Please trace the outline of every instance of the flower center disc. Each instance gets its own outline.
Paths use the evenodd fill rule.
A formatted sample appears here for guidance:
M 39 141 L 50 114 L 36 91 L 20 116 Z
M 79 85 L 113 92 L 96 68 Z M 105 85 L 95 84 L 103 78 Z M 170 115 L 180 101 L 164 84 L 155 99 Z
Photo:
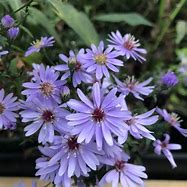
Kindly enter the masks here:
M 52 93 L 54 88 L 53 87 L 51 83 L 46 83 L 48 82 L 41 84 L 41 88 L 40 88 L 42 92 L 45 96 L 50 96 Z
M 116 160 L 115 167 L 117 171 L 121 171 L 125 166 L 125 162 L 123 161 L 118 160 L 117 162 Z
M 97 122 L 101 122 L 103 119 L 105 115 L 103 110 L 99 108 L 96 108 L 92 114 L 93 119 Z
M 81 63 L 77 61 L 75 65 L 75 71 L 77 71 L 81 69 Z
M 45 111 L 44 111 L 42 115 L 42 119 L 46 122 L 50 122 L 54 121 L 55 117 L 53 113 L 51 111 L 47 110 Z
M 34 47 L 36 48 L 40 48 L 42 44 L 43 43 L 39 40 L 35 40 L 37 41 L 33 42 Z
M 67 143 L 70 150 L 77 150 L 79 147 L 79 143 L 77 143 L 77 137 L 72 137 L 70 138 L 69 138 Z
M 95 61 L 99 64 L 106 64 L 106 62 L 107 58 L 105 54 L 100 54 L 95 56 Z
M 2 114 L 5 109 L 4 105 L 1 103 L 0 104 L 0 114 Z

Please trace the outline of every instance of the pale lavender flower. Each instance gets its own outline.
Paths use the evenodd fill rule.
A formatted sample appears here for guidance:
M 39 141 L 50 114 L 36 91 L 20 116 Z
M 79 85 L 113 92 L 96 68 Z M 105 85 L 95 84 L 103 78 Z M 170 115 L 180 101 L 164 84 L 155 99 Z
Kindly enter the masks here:
M 10 27 L 12 28 L 8 29 L 7 33 L 9 38 L 12 40 L 15 40 L 19 34 L 20 30 L 19 27 Z
M 127 156 L 122 154 L 112 159 L 107 159 L 105 160 L 106 164 L 111 166 L 113 168 L 104 175 L 99 183 L 99 187 L 101 187 L 105 186 L 106 183 L 108 183 L 112 184 L 112 187 L 118 187 L 119 183 L 123 186 L 121 187 L 133 187 L 137 186 L 144 187 L 144 183 L 142 179 L 146 179 L 147 177 L 147 175 L 145 173 L 145 167 L 128 163 L 127 162 L 128 158 L 126 157 Z
M 136 115 L 132 116 L 130 120 L 124 122 L 127 124 L 128 124 L 129 128 L 126 134 L 118 139 L 121 144 L 125 142 L 127 140 L 128 136 L 128 131 L 134 138 L 138 139 L 142 139 L 143 137 L 147 138 L 151 140 L 155 140 L 154 136 L 150 133 L 154 133 L 150 131 L 145 127 L 151 125 L 152 125 L 157 122 L 158 118 L 158 115 L 151 115 L 154 113 L 155 109 L 153 109 L 145 113 L 138 115 Z
M 2 56 L 8 54 L 8 51 L 0 51 L 0 59 L 1 57 Z M 2 46 L 0 46 L 0 50 L 2 50 Z
M 135 98 L 142 100 L 144 100 L 141 95 L 147 96 L 151 93 L 153 92 L 154 86 L 148 86 L 148 85 L 152 80 L 152 78 L 150 78 L 143 82 L 139 83 L 134 77 L 135 76 L 129 77 L 123 82 L 118 79 L 114 76 L 115 81 L 117 85 L 118 91 L 124 95 L 125 96 L 126 96 L 130 93 L 132 93 Z
M 187 137 L 187 129 L 185 129 L 181 128 L 180 122 L 181 124 L 182 120 L 180 120 L 180 117 L 175 113 L 168 113 L 166 109 L 161 109 L 157 107 L 156 111 L 157 111 L 158 114 L 163 117 L 165 121 L 169 123 L 169 124 L 180 132 L 183 136 Z
M 25 183 L 21 182 L 19 182 L 19 183 L 13 186 L 14 187 L 26 187 Z M 33 180 L 32 185 L 31 187 L 37 187 L 37 185 L 35 181 L 34 182 Z
M 82 82 L 87 83 L 91 83 L 92 77 L 90 74 L 88 74 L 83 66 L 82 57 L 84 54 L 84 49 L 82 49 L 76 54 L 71 50 L 69 53 L 69 57 L 65 56 L 64 54 L 60 54 L 59 57 L 62 61 L 66 63 L 67 64 L 63 64 L 55 66 L 55 68 L 56 70 L 64 72 L 63 77 L 62 75 L 61 79 L 64 80 L 72 76 L 72 82 L 74 87 L 75 87 Z
M 181 149 L 181 145 L 179 144 L 171 144 L 169 143 L 170 139 L 170 136 L 168 134 L 164 134 L 165 138 L 165 140 L 164 141 L 156 140 L 153 144 L 154 148 L 155 147 L 154 151 L 157 155 L 161 155 L 161 151 L 164 154 L 171 164 L 173 168 L 177 167 L 177 166 L 174 160 L 172 153 L 171 154 L 170 150 L 179 150 Z
M 34 77 L 33 77 L 31 82 L 22 83 L 25 88 L 27 88 L 26 90 L 22 91 L 22 94 L 27 96 L 29 100 L 31 100 L 37 97 L 43 99 L 43 98 L 47 100 L 49 99 L 54 100 L 59 103 L 61 102 L 60 97 L 60 89 L 65 83 L 65 81 L 59 80 L 58 81 L 59 75 L 57 72 L 56 73 L 52 67 L 48 67 L 47 65 L 46 69 L 42 63 L 39 68 L 40 69 L 35 69 L 33 72 Z
M 117 58 L 119 55 L 119 53 L 115 51 L 114 50 L 113 52 L 111 47 L 109 47 L 106 49 L 104 49 L 104 44 L 102 40 L 99 44 L 99 46 L 97 47 L 93 44 L 91 45 L 91 49 L 87 49 L 86 52 L 87 52 L 83 57 L 83 58 L 85 62 L 84 66 L 89 73 L 94 73 L 96 74 L 96 78 L 99 80 L 104 76 L 108 78 L 110 77 L 109 70 L 115 72 L 119 72 L 119 70 L 118 66 L 123 66 L 123 62 Z
M 18 97 L 13 97 L 13 94 L 11 93 L 6 96 L 5 97 L 4 89 L 1 89 L 0 92 L 0 129 L 7 129 L 9 128 L 14 129 L 16 125 L 16 118 L 19 116 L 15 113 L 19 108 L 19 103 L 17 102 L 15 102 L 17 98 Z
M 109 36 L 110 39 L 107 40 L 112 43 L 108 46 L 110 47 L 114 47 L 122 56 L 126 56 L 127 59 L 132 58 L 141 62 L 145 61 L 146 59 L 141 55 L 144 55 L 148 52 L 144 49 L 139 47 L 141 46 L 140 45 L 139 40 L 136 40 L 134 36 L 130 34 L 125 34 L 123 37 L 119 31 L 116 31 L 116 33 L 112 32 Z
M 24 128 L 24 131 L 26 131 L 26 136 L 28 136 L 32 135 L 38 131 L 39 131 L 38 142 L 41 143 L 46 144 L 44 143 L 48 142 L 52 143 L 54 139 L 54 134 L 55 130 L 62 133 L 63 132 L 68 132 L 70 129 L 65 118 L 68 113 L 69 115 L 69 112 L 57 105 L 57 103 L 53 101 L 49 100 L 43 100 L 33 99 L 32 102 L 30 101 L 25 102 L 24 110 L 19 113 L 22 117 L 22 122 L 31 122 L 31 124 L 30 124 Z
M 4 28 L 9 28 L 13 26 L 15 22 L 15 20 L 9 15 L 5 15 L 1 20 L 1 22 Z
M 41 39 L 39 40 L 34 41 L 25 53 L 25 57 L 29 56 L 30 55 L 35 52 L 39 52 L 42 48 L 45 48 L 52 47 L 55 41 L 54 42 L 54 37 L 41 37 Z
M 178 79 L 174 72 L 168 72 L 162 76 L 161 79 L 162 84 L 167 85 L 165 86 L 171 87 L 176 86 L 174 85 L 178 84 Z
M 92 90 L 92 101 L 86 96 L 84 94 L 80 89 L 77 89 L 77 93 L 81 101 L 76 100 L 71 98 L 67 105 L 71 108 L 78 112 L 71 114 L 65 118 L 69 120 L 68 125 L 73 126 L 72 133 L 78 136 L 78 142 L 80 143 L 84 141 L 88 144 L 94 136 L 95 137 L 98 149 L 102 149 L 103 139 L 111 146 L 113 145 L 113 140 L 112 133 L 118 136 L 122 136 L 126 128 L 123 121 L 130 119 L 130 111 L 121 111 L 121 107 L 117 107 L 121 101 L 121 97 L 116 97 L 117 88 L 112 89 L 105 97 L 102 93 L 100 88 L 99 83 L 94 83 Z

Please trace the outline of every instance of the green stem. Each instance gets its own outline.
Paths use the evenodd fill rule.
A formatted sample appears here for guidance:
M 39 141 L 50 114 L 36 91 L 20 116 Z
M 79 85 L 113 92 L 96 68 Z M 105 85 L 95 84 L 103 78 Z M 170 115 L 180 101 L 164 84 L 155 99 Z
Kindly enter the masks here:
M 180 1 L 176 6 L 176 7 L 170 15 L 166 23 L 165 24 L 165 25 L 162 30 L 160 35 L 159 35 L 157 40 L 153 48 L 153 50 L 156 50 L 157 48 L 160 44 L 168 29 L 175 18 L 181 9 L 184 4 L 186 0 L 180 0 Z
M 29 8 L 27 7 L 34 1 L 32 0 L 29 1 L 22 6 L 18 9 L 13 12 L 13 14 L 14 14 L 25 8 Z
M 47 53 L 46 49 L 45 48 L 43 49 L 44 55 L 51 65 L 54 65 L 53 61 L 51 60 Z

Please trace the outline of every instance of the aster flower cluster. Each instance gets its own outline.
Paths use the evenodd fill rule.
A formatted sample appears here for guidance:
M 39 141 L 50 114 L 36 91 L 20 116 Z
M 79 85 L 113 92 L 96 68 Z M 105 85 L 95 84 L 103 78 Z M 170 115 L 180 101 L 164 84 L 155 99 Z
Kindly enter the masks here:
M 164 153 L 173 166 L 176 166 L 170 150 L 176 150 L 181 148 L 176 144 L 169 144 L 169 135 L 166 135 L 166 141 L 156 140 L 154 132 L 150 130 L 150 126 L 154 125 L 158 120 L 158 114 L 162 115 L 164 119 L 185 136 L 187 135 L 186 130 L 181 128 L 179 118 L 173 115 L 170 115 L 167 111 L 156 108 L 137 114 L 128 101 L 129 95 L 133 96 L 134 100 L 143 103 L 145 97 L 150 95 L 154 90 L 155 86 L 151 84 L 153 79 L 152 77 L 140 82 L 133 76 L 127 76 L 123 81 L 119 73 L 129 59 L 143 63 L 145 60 L 146 49 L 140 48 L 139 40 L 130 34 L 121 35 L 118 30 L 116 33 L 112 32 L 108 39 L 109 43 L 107 47 L 102 40 L 98 46 L 92 44 L 90 48 L 77 51 L 70 50 L 68 55 L 61 53 L 59 55 L 60 64 L 53 66 L 46 66 L 43 64 L 33 64 L 33 71 L 29 73 L 30 81 L 23 83 L 23 88 L 22 95 L 25 96 L 25 100 L 21 100 L 18 105 L 15 98 L 10 94 L 4 98 L 4 90 L 0 90 L 0 127 L 7 128 L 11 125 L 15 124 L 17 115 L 15 111 L 20 109 L 19 113 L 21 120 L 25 125 L 24 132 L 27 137 L 36 136 L 38 140 L 41 157 L 36 160 L 36 176 L 40 176 L 41 179 L 52 183 L 58 187 L 70 187 L 75 182 L 83 184 L 85 177 L 89 177 L 92 171 L 98 171 L 104 166 L 106 173 L 102 178 L 97 178 L 96 185 L 102 187 L 107 183 L 111 183 L 113 187 L 117 187 L 119 183 L 124 187 L 140 186 L 144 186 L 144 181 L 147 177 L 146 168 L 143 166 L 133 164 L 131 159 L 124 149 L 124 146 L 130 138 L 138 141 L 148 139 L 153 142 L 156 154 Z M 39 52 L 43 48 L 51 47 L 54 43 L 54 37 L 42 37 L 31 45 L 26 52 L 24 56 L 28 56 L 35 52 Z

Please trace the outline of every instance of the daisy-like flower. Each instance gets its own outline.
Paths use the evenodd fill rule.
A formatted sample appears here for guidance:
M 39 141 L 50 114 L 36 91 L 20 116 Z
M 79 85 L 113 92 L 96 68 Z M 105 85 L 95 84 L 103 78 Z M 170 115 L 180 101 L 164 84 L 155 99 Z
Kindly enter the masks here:
M 8 51 L 0 51 L 0 59 L 1 57 L 2 56 L 8 54 Z M 0 46 L 0 50 L 2 50 L 2 46 Z
M 169 87 L 172 87 L 176 85 L 177 83 L 178 85 L 178 79 L 174 72 L 168 72 L 161 77 L 161 82 L 165 85 Z
M 75 87 L 82 82 L 86 83 L 90 83 L 92 79 L 92 76 L 86 72 L 85 68 L 83 66 L 82 57 L 84 54 L 84 49 L 81 49 L 77 54 L 77 55 L 71 50 L 69 53 L 69 57 L 65 56 L 64 54 L 60 54 L 59 57 L 62 61 L 66 63 L 67 64 L 63 64 L 55 66 L 55 68 L 56 70 L 64 72 L 63 77 L 62 75 L 61 79 L 64 80 L 72 76 L 72 82 L 74 87 Z
M 54 100 L 59 103 L 61 102 L 60 99 L 60 89 L 65 83 L 65 81 L 59 80 L 58 81 L 59 75 L 57 72 L 56 73 L 52 67 L 48 67 L 47 65 L 46 69 L 42 63 L 39 68 L 34 70 L 33 73 L 34 77 L 33 77 L 31 82 L 22 83 L 25 88 L 27 88 L 26 90 L 22 91 L 22 94 L 27 96 L 29 100 L 31 100 L 37 97 L 43 99 L 43 98 L 47 100 L 49 99 Z
M 35 52 L 39 52 L 42 48 L 45 48 L 52 47 L 55 41 L 54 42 L 54 37 L 41 37 L 41 39 L 39 40 L 34 41 L 25 53 L 25 57 L 29 56 L 30 55 Z
M 34 100 L 25 102 L 24 110 L 20 112 L 20 113 L 22 117 L 22 122 L 32 122 L 32 123 L 24 128 L 24 131 L 26 131 L 26 136 L 29 136 L 35 133 L 40 130 L 40 132 L 38 138 L 38 142 L 41 143 L 46 144 L 44 143 L 48 142 L 52 143 L 54 139 L 54 132 L 55 130 L 62 133 L 63 132 L 67 132 L 69 131 L 69 127 L 65 118 L 65 117 L 69 112 L 64 109 L 59 107 L 56 102 L 49 100 L 44 100 L 46 101 L 36 99 Z
M 127 59 L 132 58 L 141 62 L 145 61 L 146 59 L 141 55 L 144 55 L 148 52 L 144 49 L 139 47 L 141 46 L 140 45 L 139 40 L 136 40 L 134 36 L 130 34 L 125 34 L 123 37 L 119 31 L 116 31 L 116 33 L 112 32 L 109 36 L 110 39 L 107 40 L 112 43 L 108 46 L 111 47 L 112 47 L 119 52 L 120 52 L 121 55 L 126 57 Z
M 123 143 L 127 140 L 128 136 L 128 131 L 134 138 L 138 139 L 142 139 L 143 137 L 147 138 L 151 140 L 155 140 L 154 136 L 150 133 L 154 133 L 145 128 L 145 127 L 151 125 L 152 125 L 157 122 L 158 118 L 158 115 L 151 115 L 154 113 L 155 109 L 153 109 L 143 114 L 132 116 L 132 118 L 124 123 L 128 124 L 129 128 L 127 132 L 123 137 L 119 137 L 119 143 Z
M 164 154 L 171 164 L 173 168 L 177 167 L 176 163 L 175 162 L 171 152 L 169 151 L 172 150 L 179 150 L 181 149 L 181 145 L 179 144 L 171 144 L 169 143 L 170 139 L 170 136 L 168 134 L 164 134 L 165 138 L 165 140 L 164 141 L 156 140 L 153 144 L 154 148 L 155 147 L 154 151 L 157 155 L 161 155 L 161 151 Z
M 150 78 L 143 82 L 139 83 L 134 77 L 135 76 L 129 77 L 123 82 L 118 79 L 114 76 L 115 81 L 117 85 L 118 91 L 124 95 L 125 96 L 126 96 L 130 93 L 132 93 L 135 98 L 142 100 L 144 100 L 141 95 L 147 96 L 151 93 L 153 92 L 154 86 L 148 86 L 148 85 L 152 80 L 152 78 Z
M 98 149 L 102 149 L 103 139 L 111 146 L 113 145 L 113 139 L 112 134 L 119 136 L 123 134 L 127 127 L 124 126 L 124 120 L 130 119 L 130 112 L 125 110 L 123 112 L 120 107 L 118 107 L 121 101 L 121 97 L 116 97 L 117 89 L 112 89 L 105 97 L 102 93 L 98 82 L 93 85 L 92 92 L 92 101 L 86 96 L 84 94 L 80 89 L 77 89 L 77 93 L 81 101 L 76 100 L 71 98 L 67 103 L 68 106 L 78 112 L 74 113 L 67 116 L 66 119 L 69 120 L 68 125 L 73 126 L 72 133 L 78 136 L 78 142 L 80 143 L 84 141 L 88 144 L 94 136 L 95 137 Z
M 117 58 L 119 55 L 119 53 L 115 51 L 114 50 L 113 52 L 111 47 L 108 47 L 105 51 L 103 42 L 102 40 L 99 44 L 98 48 L 93 44 L 91 45 L 91 49 L 87 49 L 86 52 L 86 53 L 83 57 L 83 58 L 85 62 L 84 66 L 89 73 L 94 73 L 96 74 L 96 78 L 99 80 L 104 76 L 109 78 L 110 77 L 109 70 L 113 71 L 114 72 L 119 72 L 119 69 L 115 66 L 123 66 L 123 62 Z
M 111 166 L 115 169 L 113 169 L 109 171 L 104 175 L 99 183 L 99 186 L 101 187 L 105 186 L 106 183 L 111 183 L 112 185 L 112 187 L 118 187 L 119 182 L 120 183 L 122 187 L 133 187 L 137 186 L 144 187 L 144 183 L 142 179 L 146 179 L 147 177 L 147 175 L 145 173 L 145 167 L 128 163 L 127 164 L 128 157 L 127 159 L 126 155 L 121 154 L 114 158 L 109 160 L 105 159 L 106 164 Z
M 1 89 L 0 92 L 0 129 L 9 129 L 9 128 L 13 129 L 16 125 L 16 118 L 19 116 L 15 113 L 19 108 L 19 103 L 17 102 L 15 102 L 17 98 L 18 97 L 13 97 L 13 94 L 11 93 L 6 96 L 5 97 L 4 89 Z
M 9 15 L 5 15 L 1 20 L 1 22 L 4 28 L 9 28 L 13 26 L 15 22 L 15 20 Z
M 167 122 L 173 127 L 180 132 L 183 136 L 187 137 L 187 129 L 185 129 L 181 128 L 181 125 L 180 124 L 182 121 L 179 116 L 175 113 L 170 113 L 172 114 L 168 113 L 169 112 L 165 109 L 161 109 L 157 107 L 157 109 L 156 110 L 159 115 L 163 117 L 166 122 Z

